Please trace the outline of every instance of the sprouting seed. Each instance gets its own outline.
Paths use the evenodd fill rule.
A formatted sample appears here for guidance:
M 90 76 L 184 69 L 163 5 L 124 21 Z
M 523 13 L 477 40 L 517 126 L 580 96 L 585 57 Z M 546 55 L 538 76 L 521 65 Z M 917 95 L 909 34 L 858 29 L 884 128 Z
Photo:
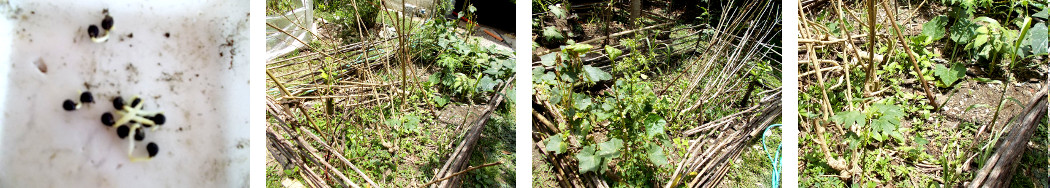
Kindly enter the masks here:
M 67 111 L 71 111 L 76 109 L 77 108 L 77 104 L 71 100 L 68 99 L 63 102 L 63 108 Z
M 94 39 L 99 37 L 100 32 L 99 28 L 95 25 L 90 25 L 87 30 L 90 38 Z
M 109 35 L 109 31 L 107 30 L 99 30 L 99 28 L 98 27 L 94 25 L 90 25 L 88 29 L 88 32 L 89 36 L 93 42 L 98 43 L 99 43 L 103 42 L 107 40 Z
M 164 115 L 162 114 L 158 114 L 155 116 L 147 118 L 151 120 L 155 123 L 155 124 L 160 125 L 164 124 L 166 120 Z
M 82 93 L 81 92 L 80 101 L 83 103 L 92 103 L 94 102 L 93 97 L 91 93 L 92 92 L 86 91 Z
M 131 103 L 131 107 L 134 108 L 138 107 L 139 105 L 140 102 L 141 104 L 141 99 L 136 97 L 136 98 L 133 99 Z
M 109 15 L 107 13 L 101 23 L 102 28 L 106 30 L 108 30 L 112 29 L 113 23 L 113 18 Z
M 117 129 L 118 138 L 119 137 L 122 139 L 124 139 L 129 135 L 130 129 L 127 125 L 120 125 Z
M 101 120 L 103 124 L 107 126 L 111 126 L 115 124 L 114 118 L 112 114 L 108 112 L 106 112 L 101 116 Z
M 159 152 L 159 148 L 156 143 L 151 142 L 147 144 L 147 149 L 149 156 L 149 157 L 153 158 L 151 157 L 157 156 L 155 155 Z
M 122 110 L 125 105 L 123 100 L 122 97 L 119 96 L 113 99 L 113 106 L 118 110 Z
M 145 137 L 145 131 L 144 133 L 143 129 L 135 129 L 135 132 L 134 139 L 138 141 L 142 141 Z

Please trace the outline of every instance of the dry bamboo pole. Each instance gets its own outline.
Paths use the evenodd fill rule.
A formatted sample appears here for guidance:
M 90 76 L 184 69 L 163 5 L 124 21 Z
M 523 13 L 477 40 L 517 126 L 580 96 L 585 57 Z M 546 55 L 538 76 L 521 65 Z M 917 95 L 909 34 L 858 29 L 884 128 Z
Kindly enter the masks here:
M 452 153 L 449 158 L 439 171 L 435 174 L 435 178 L 450 176 L 455 171 L 462 170 L 468 162 L 470 154 L 480 137 L 483 129 L 490 116 L 496 109 L 503 100 L 504 95 L 500 93 L 504 92 L 513 85 L 514 78 L 512 77 L 506 81 L 499 93 L 493 95 L 488 102 L 488 106 L 485 113 L 478 117 L 478 119 L 472 122 L 473 128 L 468 131 L 463 140 Z M 440 180 L 438 184 L 434 184 L 432 187 L 447 187 L 456 184 L 459 178 L 453 178 L 451 181 L 447 180 Z
M 1007 187 L 1014 172 L 1029 141 L 1034 135 L 1036 128 L 1040 124 L 1040 120 L 1047 114 L 1047 98 L 1048 88 L 1045 88 L 1035 95 L 1017 118 L 1018 120 L 1014 127 L 1010 128 L 1008 136 L 996 144 L 997 149 L 994 154 L 987 159 L 988 162 L 981 168 L 970 183 L 968 187 Z
M 460 171 L 446 177 L 436 180 L 427 183 L 419 187 L 425 187 L 431 184 L 449 179 L 457 176 L 470 171 L 481 168 L 490 166 L 502 164 L 502 162 L 493 162 L 495 163 L 491 163 L 478 166 L 469 168 L 465 170 Z
M 922 71 L 918 63 L 914 53 L 910 48 L 897 25 L 895 19 L 889 19 L 892 26 L 894 32 L 909 58 L 913 66 L 914 70 L 917 74 L 927 96 L 931 105 L 934 107 L 934 112 L 939 111 L 939 106 L 936 100 L 936 96 L 932 94 L 932 92 L 928 84 L 929 84 L 925 79 Z M 882 5 L 885 10 L 892 10 L 888 6 L 884 0 Z M 891 11 L 886 11 L 889 15 L 890 18 L 897 18 Z

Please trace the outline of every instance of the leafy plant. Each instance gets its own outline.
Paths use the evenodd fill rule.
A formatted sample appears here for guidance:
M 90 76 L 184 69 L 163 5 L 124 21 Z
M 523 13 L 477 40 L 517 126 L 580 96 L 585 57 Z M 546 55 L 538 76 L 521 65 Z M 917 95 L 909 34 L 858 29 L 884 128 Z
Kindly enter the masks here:
M 965 66 L 961 63 L 952 63 L 950 68 L 946 67 L 941 64 L 937 64 L 934 70 L 934 74 L 938 77 L 940 81 L 938 85 L 945 87 L 948 87 L 955 83 L 956 81 L 965 76 Z

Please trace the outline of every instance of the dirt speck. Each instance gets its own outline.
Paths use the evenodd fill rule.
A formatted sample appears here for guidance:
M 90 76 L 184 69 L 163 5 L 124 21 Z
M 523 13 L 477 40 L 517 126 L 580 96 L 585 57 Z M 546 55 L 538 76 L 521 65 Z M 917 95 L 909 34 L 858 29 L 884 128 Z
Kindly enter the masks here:
M 170 38 L 170 33 L 167 32 L 163 35 L 167 38 Z

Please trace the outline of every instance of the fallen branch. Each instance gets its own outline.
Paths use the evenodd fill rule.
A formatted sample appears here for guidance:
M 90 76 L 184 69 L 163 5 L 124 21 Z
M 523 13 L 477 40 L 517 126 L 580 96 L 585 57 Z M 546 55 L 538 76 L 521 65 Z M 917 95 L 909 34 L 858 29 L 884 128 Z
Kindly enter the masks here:
M 462 174 L 473 170 L 485 167 L 502 164 L 502 162 L 495 162 L 493 163 L 485 164 L 480 166 L 472 167 L 465 170 L 460 171 L 446 177 L 436 180 L 427 183 L 419 187 L 425 187 L 431 184 L 433 184 L 437 182 L 446 180 Z
M 1035 95 L 1019 116 L 1017 116 L 1018 123 L 1010 129 L 1008 136 L 996 144 L 997 149 L 993 155 L 986 160 L 986 164 L 982 167 L 968 187 L 1007 187 L 1024 151 L 1026 150 L 1027 144 L 1034 134 L 1037 126 L 1041 123 L 1041 119 L 1045 117 L 1047 113 L 1047 98 L 1048 88 L 1044 88 L 1043 90 Z

